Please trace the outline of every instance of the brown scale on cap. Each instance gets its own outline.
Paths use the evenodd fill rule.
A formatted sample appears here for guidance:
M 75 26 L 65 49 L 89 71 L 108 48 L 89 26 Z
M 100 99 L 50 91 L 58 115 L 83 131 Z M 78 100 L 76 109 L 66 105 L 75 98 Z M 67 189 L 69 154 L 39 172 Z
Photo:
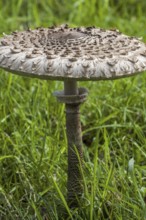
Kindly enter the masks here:
M 0 41 L 0 67 L 1 67 L 15 73 L 24 75 L 47 79 L 54 79 L 63 80 L 69 77 L 78 80 L 95 80 L 117 78 L 134 74 L 146 70 L 146 45 L 138 39 L 134 37 L 129 37 L 121 33 L 117 30 L 106 30 L 99 28 L 91 27 L 69 28 L 66 24 L 58 27 L 42 28 L 38 28 L 34 30 L 30 30 L 19 32 L 16 31 L 9 35 L 4 36 Z M 86 70 L 84 74 L 84 70 Z

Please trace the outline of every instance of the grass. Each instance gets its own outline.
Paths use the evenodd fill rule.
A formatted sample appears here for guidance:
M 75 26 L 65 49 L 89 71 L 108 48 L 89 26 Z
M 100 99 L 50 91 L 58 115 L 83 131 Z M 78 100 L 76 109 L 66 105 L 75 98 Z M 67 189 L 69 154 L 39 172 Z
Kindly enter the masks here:
M 63 88 L 61 82 L 44 81 L 11 75 L 0 69 L 0 184 L 0 220 L 7 220 L 19 219 L 30 220 L 36 219 L 42 220 L 47 213 L 46 219 L 53 220 L 61 219 L 63 209 L 69 214 L 67 219 L 88 220 L 96 219 L 127 220 L 141 220 L 146 219 L 146 101 L 145 97 L 146 91 L 146 75 L 144 74 L 129 78 L 114 81 L 88 82 L 83 82 L 79 85 L 88 87 L 89 93 L 88 101 L 82 105 L 81 112 L 81 118 L 83 130 L 84 154 L 85 161 L 83 174 L 85 191 L 82 200 L 80 209 L 70 210 L 65 199 L 66 194 L 67 144 L 65 132 L 64 106 L 58 103 L 52 95 L 53 91 Z M 125 33 L 131 35 L 142 36 L 146 41 L 145 20 L 144 8 L 146 4 L 145 1 L 128 0 L 130 1 L 115 0 L 93 1 L 85 0 L 58 1 L 51 0 L 33 1 L 13 0 L 4 2 L 0 0 L 0 33 L 9 33 L 15 29 L 20 30 L 25 29 L 28 27 L 47 26 L 66 22 L 73 26 L 82 25 L 94 25 L 107 28 L 116 27 Z

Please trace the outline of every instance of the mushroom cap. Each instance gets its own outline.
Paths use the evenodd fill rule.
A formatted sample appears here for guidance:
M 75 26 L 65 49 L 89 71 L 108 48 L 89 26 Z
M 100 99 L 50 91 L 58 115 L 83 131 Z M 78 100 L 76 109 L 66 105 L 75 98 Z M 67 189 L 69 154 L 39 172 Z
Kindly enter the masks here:
M 123 77 L 130 76 L 143 71 L 146 70 L 146 44 L 142 42 L 137 38 L 124 35 L 117 30 L 106 30 L 99 28 L 92 27 L 70 28 L 66 25 L 63 25 L 58 27 L 42 28 L 38 28 L 34 30 L 30 30 L 19 32 L 14 32 L 10 35 L 6 35 L 0 39 L 0 67 L 14 73 L 27 76 L 45 79 L 63 80 L 67 79 L 86 80 L 103 80 Z

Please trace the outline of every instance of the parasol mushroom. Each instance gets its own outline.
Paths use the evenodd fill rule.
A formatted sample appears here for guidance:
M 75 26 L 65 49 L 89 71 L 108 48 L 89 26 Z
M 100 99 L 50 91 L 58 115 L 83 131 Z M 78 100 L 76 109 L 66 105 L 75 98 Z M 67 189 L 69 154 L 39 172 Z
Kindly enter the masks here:
M 105 30 L 100 28 L 90 27 L 70 28 L 66 25 L 62 25 L 58 27 L 41 28 L 19 32 L 14 32 L 10 35 L 5 35 L 0 41 L 0 67 L 13 73 L 26 76 L 49 80 L 60 80 L 64 81 L 64 91 L 55 92 L 54 95 L 57 97 L 59 101 L 65 103 L 66 111 L 66 128 L 68 144 L 68 180 L 67 187 L 68 193 L 67 197 L 70 207 L 74 207 L 78 205 L 78 201 L 83 192 L 81 171 L 82 161 L 82 147 L 81 126 L 79 116 L 79 105 L 85 101 L 88 91 L 84 88 L 78 88 L 77 81 L 90 80 L 100 80 L 115 79 L 123 77 L 131 76 L 146 70 L 146 45 L 138 39 L 134 37 L 129 37 L 121 33 L 117 30 Z

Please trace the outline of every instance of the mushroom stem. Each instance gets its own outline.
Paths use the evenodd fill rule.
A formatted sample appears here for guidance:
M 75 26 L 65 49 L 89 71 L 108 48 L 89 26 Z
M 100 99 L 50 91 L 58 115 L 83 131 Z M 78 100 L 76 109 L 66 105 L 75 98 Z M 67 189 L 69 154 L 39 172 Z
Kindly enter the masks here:
M 83 190 L 82 183 L 82 176 L 81 172 L 82 164 L 82 135 L 80 119 L 79 107 L 80 103 L 76 103 L 71 102 L 73 103 L 66 103 L 65 108 L 66 106 L 66 131 L 68 143 L 68 180 L 67 184 L 68 196 L 67 194 L 68 203 L 70 207 L 74 207 L 78 206 L 78 202 L 79 198 L 82 194 Z M 74 95 L 78 95 L 77 81 L 66 81 L 64 84 L 64 93 L 66 96 L 70 95 L 70 96 Z
M 88 93 L 86 89 L 84 88 L 78 88 L 77 86 L 77 82 L 74 80 L 66 80 L 64 83 L 64 91 L 56 91 L 54 94 L 60 102 L 61 102 L 65 103 L 66 121 L 66 130 L 68 145 L 68 171 L 67 192 L 67 196 L 68 204 L 71 208 L 78 207 L 80 198 L 83 192 L 82 170 L 82 135 L 80 119 L 79 107 L 81 103 L 83 103 L 86 99 Z
M 76 80 L 65 80 L 64 83 L 64 91 L 65 95 L 78 95 L 78 91 L 77 82 Z

